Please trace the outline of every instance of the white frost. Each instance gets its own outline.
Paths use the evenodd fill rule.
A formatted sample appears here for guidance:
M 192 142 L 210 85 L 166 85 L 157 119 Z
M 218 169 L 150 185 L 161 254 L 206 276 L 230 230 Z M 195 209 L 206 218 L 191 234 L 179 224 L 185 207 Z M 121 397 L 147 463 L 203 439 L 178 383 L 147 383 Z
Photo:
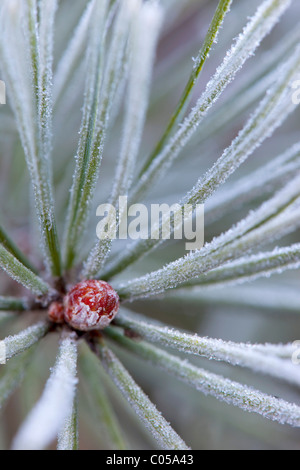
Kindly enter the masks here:
M 76 388 L 77 380 L 76 375 L 77 353 L 77 348 L 75 340 L 70 335 L 62 340 L 56 362 L 40 399 L 29 414 L 19 430 L 13 441 L 12 450 L 41 450 L 47 448 L 56 437 L 64 424 L 66 418 L 71 414 Z

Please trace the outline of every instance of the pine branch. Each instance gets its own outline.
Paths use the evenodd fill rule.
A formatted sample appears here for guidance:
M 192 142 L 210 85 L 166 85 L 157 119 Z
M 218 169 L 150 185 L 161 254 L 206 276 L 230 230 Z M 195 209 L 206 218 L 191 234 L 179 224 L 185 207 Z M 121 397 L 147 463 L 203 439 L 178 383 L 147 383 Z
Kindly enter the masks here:
M 41 0 L 39 7 L 39 24 L 37 20 L 37 4 L 35 0 L 28 0 L 22 7 L 25 38 L 29 54 L 28 60 L 32 75 L 31 90 L 28 90 L 28 99 L 34 101 L 29 104 L 31 108 L 31 113 L 26 113 L 25 105 L 15 104 L 17 117 L 22 124 L 19 132 L 23 141 L 27 163 L 31 177 L 34 193 L 36 209 L 40 227 L 41 236 L 47 267 L 53 276 L 59 278 L 61 274 L 61 266 L 60 251 L 55 219 L 52 180 L 52 169 L 50 160 L 52 148 L 52 76 L 53 54 L 54 19 L 57 6 L 57 0 Z M 31 122 L 37 121 L 37 126 L 23 123 L 30 120 L 30 114 L 35 118 Z M 19 77 L 13 75 L 11 80 L 18 80 L 15 85 L 11 83 L 11 87 L 19 84 Z M 27 71 L 22 71 L 25 76 Z M 16 94 L 15 101 L 19 98 Z
M 194 64 L 193 69 L 176 109 L 173 114 L 162 137 L 149 157 L 142 170 L 139 175 L 141 179 L 143 175 L 147 171 L 153 161 L 160 153 L 174 131 L 177 123 L 183 115 L 191 99 L 192 93 L 205 64 L 208 58 L 213 45 L 217 42 L 217 38 L 227 13 L 228 13 L 233 0 L 220 0 L 205 38 L 204 43 L 197 56 L 194 60 Z
M 155 50 L 157 43 L 159 30 L 162 22 L 162 9 L 155 3 L 147 3 L 142 6 L 133 23 L 130 40 L 131 42 L 131 49 L 128 96 L 121 151 L 111 196 L 110 197 L 108 209 L 108 217 L 113 219 L 115 208 L 119 206 L 118 202 L 120 196 L 126 196 L 130 187 L 135 168 L 146 117 L 150 87 L 151 75 L 154 59 Z M 100 239 L 96 243 L 89 256 L 84 268 L 82 278 L 91 278 L 96 277 L 103 265 L 109 253 L 112 243 L 109 234 L 100 233 Z
M 300 407 L 243 385 L 220 376 L 195 367 L 186 360 L 182 360 L 144 342 L 135 342 L 127 338 L 115 329 L 109 328 L 105 331 L 112 338 L 127 349 L 153 364 L 204 394 L 212 396 L 223 402 L 236 406 L 247 412 L 256 413 L 267 419 L 295 427 L 300 427 Z
M 0 296 L 0 310 L 17 311 L 24 311 L 29 309 L 29 303 L 27 299 L 25 298 L 17 298 L 5 296 Z
M 63 428 L 60 432 L 58 437 L 58 441 L 57 450 L 64 451 L 78 450 L 78 409 L 77 396 L 75 395 L 72 408 L 70 414 L 66 417 Z
M 29 260 L 27 258 L 8 235 L 0 225 L 0 242 L 4 247 L 8 251 L 26 267 L 30 270 L 37 274 L 37 271 L 35 267 L 33 267 Z
M 105 345 L 98 345 L 97 352 L 107 371 L 110 376 L 134 410 L 161 447 L 165 449 L 176 450 L 187 450 L 188 448 L 182 440 L 164 419 L 160 413 L 136 383 L 116 357 Z
M 230 211 L 241 207 L 246 204 L 253 202 L 258 198 L 277 189 L 287 181 L 291 180 L 295 175 L 300 173 L 300 143 L 296 143 L 284 153 L 245 177 L 240 179 L 237 183 L 231 185 L 230 189 L 221 192 L 217 194 L 210 200 L 206 206 L 205 214 L 206 224 L 213 222 L 220 216 L 225 217 Z
M 39 56 L 38 33 L 38 13 L 37 0 L 26 0 L 24 7 L 24 31 L 27 35 L 27 39 L 29 48 L 30 64 L 31 70 L 34 89 L 34 96 L 38 92 L 39 86 Z
M 7 360 L 13 357 L 22 353 L 31 347 L 40 340 L 49 332 L 50 326 L 48 322 L 42 321 L 28 328 L 13 336 L 8 336 L 3 340 L 5 345 L 6 355 Z
M 300 312 L 300 297 L 293 287 L 283 287 L 279 284 L 275 283 L 270 286 L 264 284 L 260 287 L 255 285 L 232 287 L 226 285 L 226 289 L 222 288 L 216 289 L 213 283 L 211 287 L 207 286 L 198 286 L 183 288 L 179 290 L 170 292 L 170 294 L 165 296 L 164 300 L 176 303 L 181 300 L 187 304 L 193 304 L 198 308 L 203 304 L 219 305 L 250 309 L 254 309 L 262 313 L 272 314 L 270 315 L 281 313 L 285 315 L 294 315 L 298 316 Z
M 298 47 L 290 59 L 281 66 L 280 77 L 266 95 L 239 134 L 214 165 L 204 176 L 200 178 L 192 190 L 179 202 L 178 209 L 174 210 L 173 220 L 182 220 L 182 212 L 186 204 L 196 207 L 196 205 L 205 203 L 212 195 L 253 152 L 271 135 L 296 108 L 291 99 L 292 84 L 300 69 L 300 47 Z M 151 239 L 139 240 L 133 244 L 125 254 L 121 254 L 107 269 L 101 277 L 108 278 L 117 274 L 162 243 L 164 241 L 159 237 L 151 237 Z M 165 215 L 158 226 L 151 229 L 159 234 L 161 228 L 168 222 Z M 173 221 L 172 232 L 175 229 Z
M 16 319 L 16 314 L 14 313 L 4 311 L 6 312 L 4 312 L 0 311 L 0 326 L 2 327 L 5 323 Z
M 4 372 L 0 379 L 0 409 L 4 407 L 5 403 L 14 392 L 22 381 L 26 372 L 27 368 L 32 361 L 36 352 L 36 348 L 32 347 L 24 352 L 22 355 L 18 356 L 10 361 L 5 367 Z
M 160 179 L 164 177 L 169 168 L 196 131 L 208 111 L 235 77 L 237 73 L 248 59 L 252 56 L 259 45 L 266 35 L 268 35 L 281 16 L 291 4 L 291 0 L 266 0 L 259 7 L 256 13 L 248 23 L 244 30 L 240 35 L 226 56 L 222 64 L 217 70 L 214 76 L 209 82 L 205 91 L 198 101 L 196 105 L 182 123 L 179 129 L 176 133 L 163 148 L 160 154 L 155 158 L 150 166 L 137 183 L 133 189 L 132 200 L 137 201 L 142 200 L 146 192 L 156 184 Z

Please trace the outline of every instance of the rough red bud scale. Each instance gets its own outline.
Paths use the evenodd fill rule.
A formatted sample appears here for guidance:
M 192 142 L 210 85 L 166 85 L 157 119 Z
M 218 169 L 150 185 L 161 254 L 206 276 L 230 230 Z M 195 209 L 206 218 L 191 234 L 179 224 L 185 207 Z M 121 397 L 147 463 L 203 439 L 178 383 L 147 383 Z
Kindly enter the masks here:
M 102 329 L 108 326 L 117 314 L 119 307 L 119 297 L 115 290 L 105 281 L 92 280 L 88 280 L 79 283 L 72 288 L 66 296 L 64 300 L 64 308 L 65 306 L 64 317 L 66 322 L 75 329 L 83 331 L 87 331 L 95 329 Z
M 55 323 L 64 323 L 64 307 L 62 302 L 55 301 L 50 304 L 48 311 L 48 316 L 51 321 Z

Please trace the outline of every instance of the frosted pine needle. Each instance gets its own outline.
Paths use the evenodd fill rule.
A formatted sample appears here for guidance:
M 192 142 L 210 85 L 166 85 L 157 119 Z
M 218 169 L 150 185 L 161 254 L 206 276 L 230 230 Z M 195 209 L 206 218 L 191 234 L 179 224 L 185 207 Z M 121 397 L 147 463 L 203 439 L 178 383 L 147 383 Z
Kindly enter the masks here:
M 15 437 L 12 448 L 15 450 L 28 450 L 32 449 L 37 450 L 46 448 L 55 438 L 62 428 L 65 420 L 72 414 L 72 405 L 75 394 L 75 389 L 77 381 L 76 376 L 76 371 L 77 351 L 76 344 L 72 337 L 68 336 L 62 340 L 57 360 L 50 377 L 47 383 L 42 396 L 34 408 L 30 413 Z

